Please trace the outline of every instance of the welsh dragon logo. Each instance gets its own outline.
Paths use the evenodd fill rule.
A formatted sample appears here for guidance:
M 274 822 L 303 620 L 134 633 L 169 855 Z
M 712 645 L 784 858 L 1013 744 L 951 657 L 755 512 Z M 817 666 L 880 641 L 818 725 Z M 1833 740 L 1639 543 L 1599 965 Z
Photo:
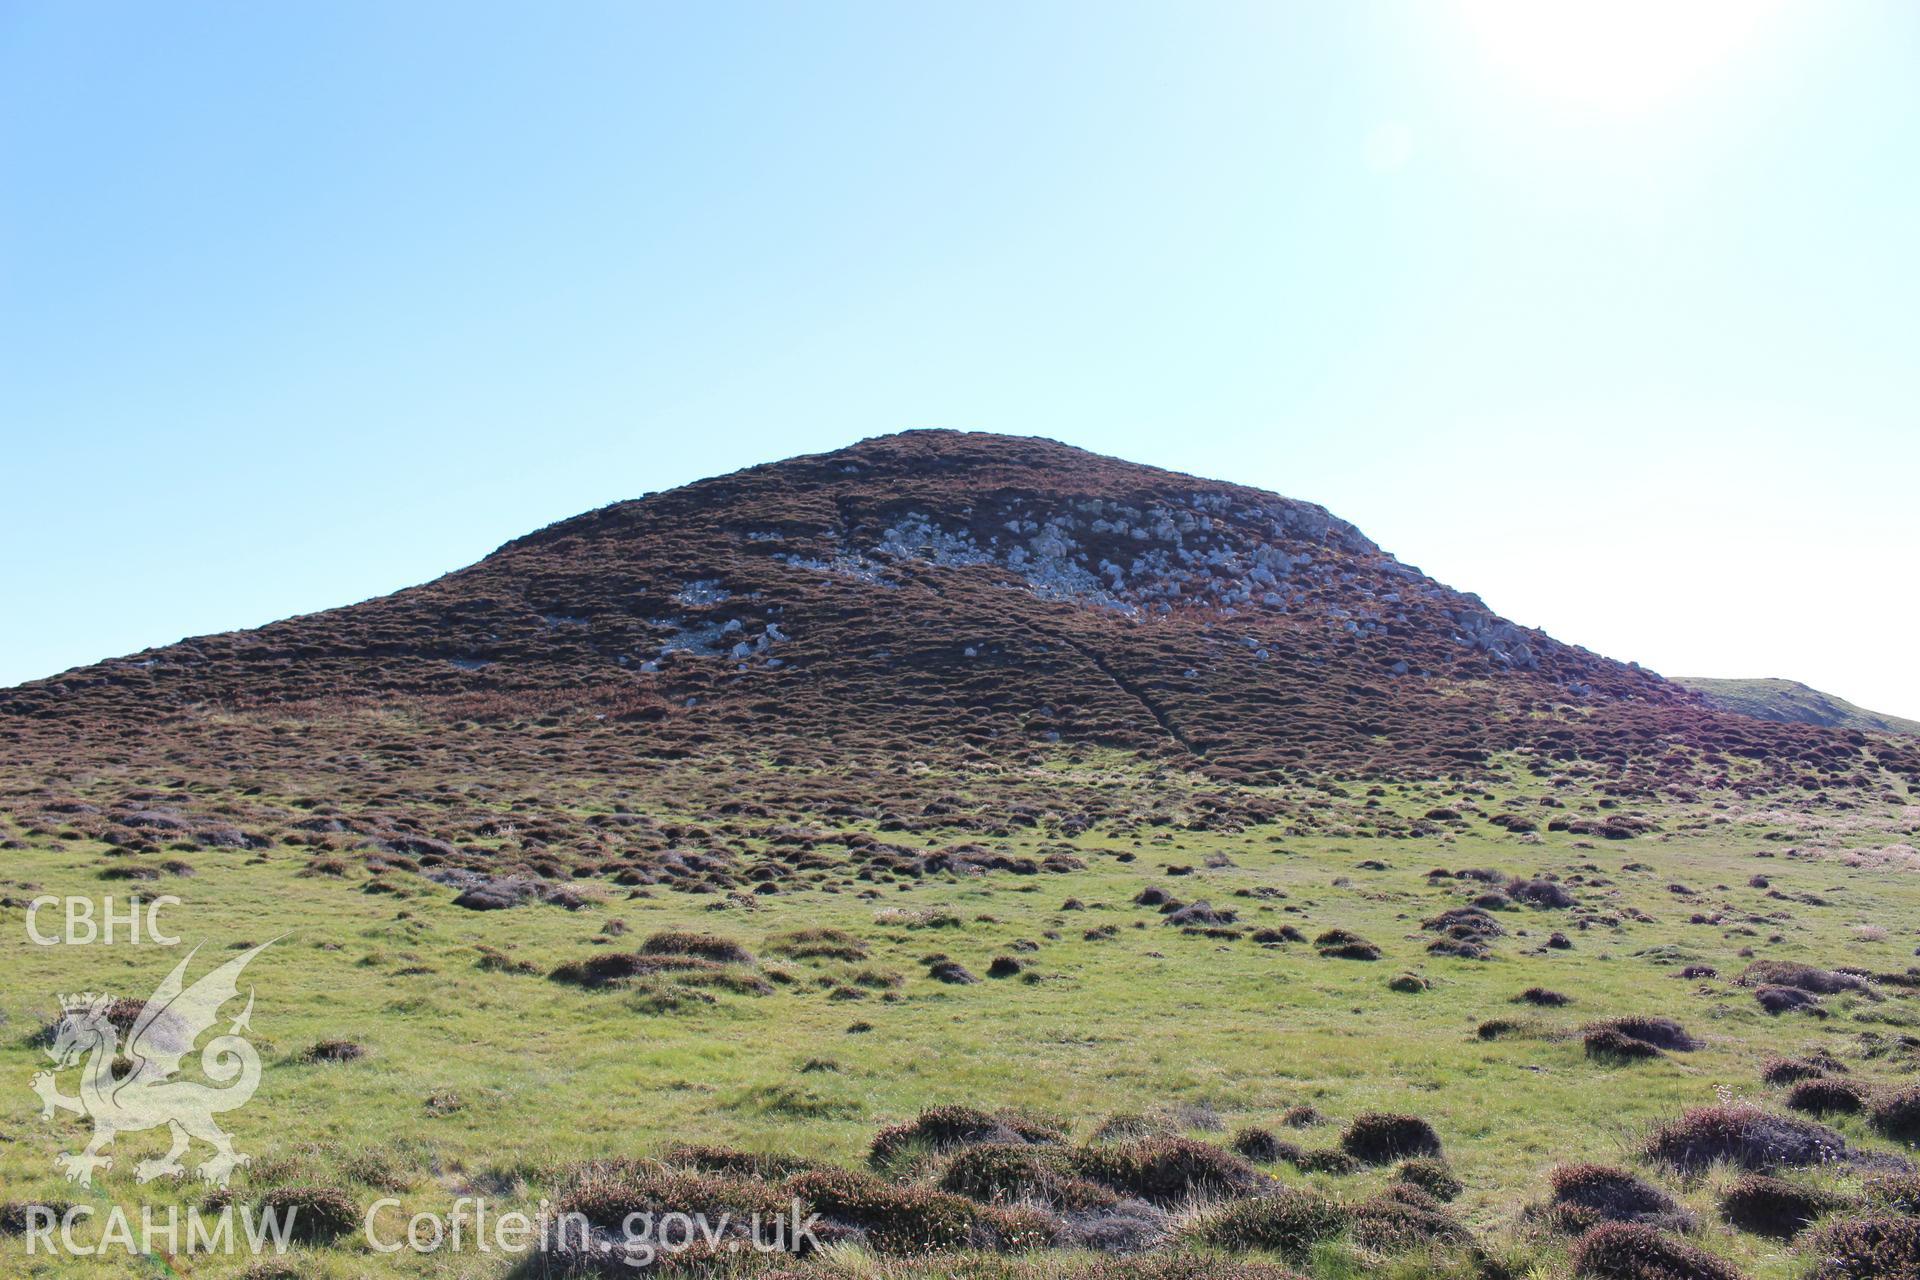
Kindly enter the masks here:
M 55 1163 L 69 1182 L 90 1187 L 94 1172 L 112 1168 L 112 1157 L 103 1153 L 119 1134 L 168 1127 L 172 1144 L 164 1156 L 138 1163 L 135 1177 L 142 1183 L 186 1173 L 180 1161 L 196 1138 L 214 1149 L 214 1155 L 196 1168 L 200 1179 L 224 1188 L 235 1168 L 249 1163 L 215 1121 L 215 1116 L 244 1106 L 254 1094 L 262 1076 L 258 1052 L 240 1033 L 250 1029 L 253 995 L 225 1034 L 208 1041 L 201 1054 L 200 1069 L 217 1086 L 173 1078 L 200 1037 L 215 1023 L 223 1005 L 237 997 L 241 972 L 271 941 L 243 953 L 185 988 L 184 979 L 194 953 L 190 952 L 152 994 L 128 1027 L 123 1063 L 116 1063 L 124 1018 L 115 1015 L 129 1004 L 91 993 L 61 998 L 62 1016 L 48 1051 L 56 1066 L 33 1076 L 32 1089 L 41 1099 L 43 1120 L 63 1109 L 92 1119 L 95 1133 L 82 1152 L 57 1155 Z M 78 1098 L 59 1093 L 55 1074 L 83 1061 Z

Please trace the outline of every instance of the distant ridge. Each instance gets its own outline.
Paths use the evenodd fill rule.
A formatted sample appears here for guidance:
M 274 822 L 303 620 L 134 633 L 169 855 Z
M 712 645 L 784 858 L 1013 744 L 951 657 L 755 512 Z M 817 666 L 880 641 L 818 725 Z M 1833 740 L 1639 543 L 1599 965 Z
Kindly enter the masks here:
M 1673 682 L 1699 693 L 1715 706 L 1771 722 L 1807 724 L 1824 727 L 1920 736 L 1920 721 L 1869 711 L 1836 696 L 1812 688 L 1800 682 L 1777 678 L 1731 679 L 1700 677 L 1673 677 Z

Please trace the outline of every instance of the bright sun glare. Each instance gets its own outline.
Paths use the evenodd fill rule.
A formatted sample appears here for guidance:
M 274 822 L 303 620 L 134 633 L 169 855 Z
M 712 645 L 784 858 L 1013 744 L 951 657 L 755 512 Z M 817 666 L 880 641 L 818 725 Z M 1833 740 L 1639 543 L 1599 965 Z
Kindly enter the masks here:
M 1492 60 L 1542 93 L 1591 108 L 1625 112 L 1646 109 L 1699 84 L 1771 22 L 1782 5 L 1778 0 L 1493 0 L 1462 0 L 1461 7 L 1474 34 Z

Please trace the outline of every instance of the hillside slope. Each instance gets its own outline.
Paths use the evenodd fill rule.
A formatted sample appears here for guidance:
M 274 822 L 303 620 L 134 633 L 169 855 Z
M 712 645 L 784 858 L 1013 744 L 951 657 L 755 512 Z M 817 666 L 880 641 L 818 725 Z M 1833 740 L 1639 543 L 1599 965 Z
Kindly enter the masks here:
M 1672 681 L 1701 694 L 1714 706 L 1771 722 L 1807 724 L 1866 732 L 1920 735 L 1920 721 L 1870 711 L 1796 681 L 1771 678 L 1749 679 L 1728 679 L 1704 677 L 1675 677 Z
M 1797 754 L 1817 743 L 1713 716 L 1681 686 L 1514 625 L 1393 558 L 1322 508 L 1260 491 L 1107 459 L 1048 441 L 951 432 L 911 432 L 736 473 L 583 515 L 510 543 L 474 566 L 392 596 L 247 631 L 190 640 L 0 693 L 0 714 L 112 725 L 170 710 L 504 698 L 526 707 L 598 703 L 645 716 L 645 736 L 713 742 L 803 737 L 883 747 L 1089 742 L 1165 754 L 1236 777 L 1307 771 L 1433 773 L 1520 745 L 1561 745 L 1624 764 L 1627 749 L 1653 750 L 1669 738 L 1759 753 L 1777 739 Z
M 387 597 L 245 631 L 190 640 L 0 692 L 0 805 L 34 830 L 66 829 L 138 848 L 168 838 L 137 827 L 143 812 L 229 841 L 253 832 L 315 831 L 363 847 L 485 861 L 507 840 L 544 876 L 577 866 L 724 885 L 786 825 L 830 821 L 880 832 L 1154 825 L 1231 828 L 1286 817 L 1292 828 L 1410 833 L 1418 829 L 1343 783 L 1522 778 L 1551 806 L 1557 785 L 1604 788 L 1574 829 L 1628 836 L 1655 824 L 1626 805 L 1715 794 L 1900 799 L 1920 776 L 1920 750 L 1865 735 L 1731 715 L 1659 676 L 1518 627 L 1397 560 L 1320 506 L 1098 456 L 1049 441 L 951 432 L 912 432 L 767 465 L 591 512 L 513 541 L 473 566 Z M 856 855 L 918 867 L 923 853 L 858 843 Z

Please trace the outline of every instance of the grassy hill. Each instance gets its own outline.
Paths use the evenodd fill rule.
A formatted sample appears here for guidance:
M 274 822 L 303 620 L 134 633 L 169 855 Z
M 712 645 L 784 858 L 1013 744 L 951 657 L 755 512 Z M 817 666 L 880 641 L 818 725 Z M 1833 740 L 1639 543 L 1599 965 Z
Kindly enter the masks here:
M 1920 735 L 1920 721 L 1870 711 L 1796 681 L 1769 678 L 1751 679 L 1727 679 L 1696 677 L 1676 677 L 1674 682 L 1705 695 L 1715 706 L 1776 723 L 1794 723 L 1886 733 Z
M 434 582 L 361 604 L 153 650 L 0 693 L 0 1276 L 190 1275 L 207 1280 L 1253 1280 L 1915 1280 L 1920 1130 L 1920 742 L 1736 715 L 1654 675 L 1516 626 L 1391 556 L 1318 506 L 1023 439 L 917 432 L 725 476 L 560 522 Z M 169 1241 L 132 1258 L 98 1215 L 57 1250 L 31 1231 L 30 1205 L 159 1220 L 201 1209 L 300 1211 L 284 1258 Z M 160 904 L 179 944 L 86 935 L 45 946 L 61 901 L 124 921 L 132 894 Z M 555 1209 L 597 1234 L 481 1249 L 476 1199 L 494 1224 Z M 243 1167 L 197 1136 L 179 1168 L 159 1119 L 214 1099 Z M 194 979 L 271 939 L 217 1017 L 169 976 Z M 758 1251 L 761 1212 L 820 1217 L 823 1247 Z M 420 1215 L 471 1218 L 462 1240 L 387 1251 Z M 647 1271 L 645 1249 L 696 1213 L 713 1235 Z

